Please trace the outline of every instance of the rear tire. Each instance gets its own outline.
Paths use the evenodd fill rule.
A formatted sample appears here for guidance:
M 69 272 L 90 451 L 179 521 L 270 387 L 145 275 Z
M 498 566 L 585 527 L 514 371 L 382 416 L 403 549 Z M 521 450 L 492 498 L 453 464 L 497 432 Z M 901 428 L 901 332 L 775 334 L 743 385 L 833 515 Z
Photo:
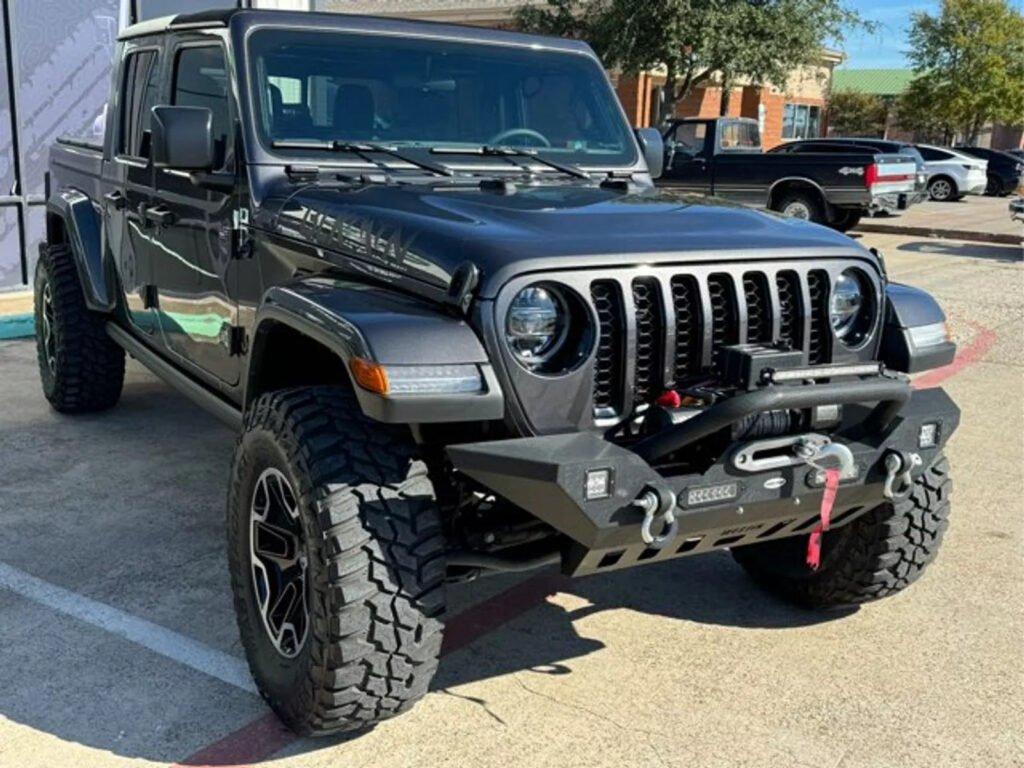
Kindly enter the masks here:
M 928 184 L 927 190 L 930 199 L 937 202 L 951 202 L 959 199 L 960 195 L 955 182 L 951 179 L 947 177 L 942 176 L 931 179 Z
M 425 465 L 415 457 L 415 447 L 406 431 L 372 421 L 363 415 L 348 389 L 324 386 L 288 389 L 263 395 L 250 407 L 235 451 L 228 500 L 229 563 L 238 627 L 253 676 L 263 697 L 283 721 L 300 735 L 317 735 L 362 728 L 405 711 L 427 693 L 441 650 L 445 576 L 444 537 Z M 271 520 L 273 498 L 277 519 Z
M 38 363 L 44 395 L 56 411 L 69 414 L 93 412 L 109 409 L 117 403 L 123 386 L 125 363 L 125 353 L 106 333 L 107 315 L 89 310 L 86 305 L 73 255 L 68 245 L 46 245 L 41 251 L 35 274 L 34 307 Z
M 824 207 L 816 195 L 812 192 L 800 191 L 795 191 L 783 194 L 775 207 L 776 211 L 787 217 L 799 218 L 821 224 L 826 223 Z
M 854 211 L 847 209 L 836 209 L 836 218 L 829 222 L 828 226 L 840 232 L 845 233 L 857 226 L 862 218 L 862 213 L 859 211 Z
M 997 175 L 993 173 L 988 173 L 987 178 L 987 184 L 984 193 L 986 196 L 1001 197 L 1004 193 L 1003 186 L 1001 178 Z
M 735 559 L 763 589 L 791 603 L 814 609 L 837 609 L 890 596 L 904 589 L 919 578 L 928 564 L 935 558 L 948 524 L 952 486 L 947 458 L 941 456 L 918 480 L 909 496 L 895 502 L 882 504 L 846 525 L 824 534 L 820 569 L 814 572 L 805 563 L 807 540 L 805 535 L 736 548 L 732 552 Z

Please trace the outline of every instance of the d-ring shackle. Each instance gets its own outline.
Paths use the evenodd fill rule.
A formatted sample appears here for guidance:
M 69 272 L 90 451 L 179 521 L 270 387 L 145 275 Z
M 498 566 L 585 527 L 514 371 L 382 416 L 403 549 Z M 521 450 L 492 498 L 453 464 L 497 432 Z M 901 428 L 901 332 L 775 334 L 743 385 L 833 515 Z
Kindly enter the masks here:
M 673 491 L 666 489 L 661 490 L 649 487 L 633 502 L 634 506 L 640 507 L 645 513 L 641 528 L 641 538 L 650 548 L 657 549 L 663 548 L 674 539 L 678 532 L 678 522 L 675 517 L 676 497 Z M 655 517 L 661 518 L 663 526 L 661 533 L 655 537 L 652 528 Z

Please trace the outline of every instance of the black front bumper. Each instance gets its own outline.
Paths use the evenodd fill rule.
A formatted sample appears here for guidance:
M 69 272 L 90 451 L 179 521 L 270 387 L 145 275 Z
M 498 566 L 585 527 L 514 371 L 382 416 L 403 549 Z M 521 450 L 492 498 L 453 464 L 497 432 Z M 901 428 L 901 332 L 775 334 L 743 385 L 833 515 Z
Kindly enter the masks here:
M 455 468 L 513 504 L 525 509 L 571 539 L 573 543 L 562 555 L 563 570 L 568 574 L 579 575 L 807 533 L 819 518 L 823 473 L 803 463 L 755 472 L 743 471 L 734 459 L 749 443 L 734 445 L 701 474 L 662 474 L 634 450 L 618 446 L 593 433 L 574 433 L 451 446 L 448 451 Z M 942 389 L 914 391 L 902 379 L 903 395 L 895 385 L 878 391 L 891 391 L 892 398 L 845 405 L 842 425 L 830 435 L 832 441 L 846 446 L 853 453 L 856 473 L 842 480 L 833 511 L 832 526 L 844 525 L 884 501 L 885 455 L 891 451 L 918 454 L 922 461 L 911 473 L 915 478 L 932 464 L 959 423 L 959 409 Z M 633 503 L 648 489 L 673 493 L 679 502 L 674 512 L 679 526 L 677 535 L 659 550 L 643 543 L 640 531 L 645 512 Z M 734 420 L 743 411 L 765 407 L 759 400 L 736 405 L 742 396 L 720 403 L 691 421 L 657 435 L 675 450 Z M 832 404 L 829 385 L 791 386 L 794 407 Z M 607 498 L 586 499 L 587 473 L 609 469 L 611 482 Z M 935 424 L 935 446 L 921 447 L 919 438 L 924 424 Z M 637 447 L 654 463 L 661 454 L 649 440 Z

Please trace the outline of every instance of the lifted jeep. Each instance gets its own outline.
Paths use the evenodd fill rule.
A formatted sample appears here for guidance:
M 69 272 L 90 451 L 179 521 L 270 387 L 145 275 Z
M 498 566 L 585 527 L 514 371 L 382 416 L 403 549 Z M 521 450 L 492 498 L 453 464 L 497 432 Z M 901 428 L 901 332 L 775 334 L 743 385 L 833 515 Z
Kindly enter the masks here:
M 943 365 L 954 357 L 941 310 L 926 293 L 888 282 L 881 256 L 821 226 L 653 188 L 664 156 L 657 130 L 631 131 L 600 64 L 586 44 L 492 30 L 351 16 L 240 10 L 165 18 L 131 27 L 122 34 L 103 145 L 64 139 L 52 150 L 46 236 L 36 275 L 37 344 L 44 395 L 59 412 L 78 413 L 111 408 L 121 395 L 125 352 L 239 431 L 227 501 L 228 557 L 240 633 L 254 678 L 271 707 L 298 733 L 325 733 L 365 726 L 408 709 L 428 688 L 440 654 L 446 581 L 557 564 L 569 575 L 592 574 L 726 548 L 767 590 L 802 605 L 828 609 L 883 597 L 910 585 L 935 556 L 949 513 L 950 480 L 942 448 L 959 423 L 959 410 L 941 388 L 912 392 L 906 374 Z

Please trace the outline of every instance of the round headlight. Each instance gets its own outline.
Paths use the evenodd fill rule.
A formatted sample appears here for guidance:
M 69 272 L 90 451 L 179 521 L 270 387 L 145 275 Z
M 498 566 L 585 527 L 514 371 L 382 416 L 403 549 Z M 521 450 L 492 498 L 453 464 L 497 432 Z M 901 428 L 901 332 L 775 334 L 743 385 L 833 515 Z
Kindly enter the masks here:
M 565 301 L 553 287 L 542 285 L 531 285 L 520 291 L 513 300 L 508 311 L 506 323 L 506 336 L 508 344 L 520 361 L 529 366 L 543 363 L 557 353 L 566 337 L 568 329 L 568 313 Z
M 857 324 L 857 320 L 865 305 L 866 301 L 865 291 L 859 274 L 854 270 L 849 269 L 840 274 L 832 290 L 830 306 L 830 316 L 832 327 L 838 337 L 843 338 L 848 336 Z
M 850 268 L 841 273 L 836 280 L 831 293 L 830 304 L 830 320 L 836 336 L 847 346 L 853 348 L 858 346 L 871 334 L 871 330 L 876 319 L 874 290 L 873 285 L 862 270 Z

